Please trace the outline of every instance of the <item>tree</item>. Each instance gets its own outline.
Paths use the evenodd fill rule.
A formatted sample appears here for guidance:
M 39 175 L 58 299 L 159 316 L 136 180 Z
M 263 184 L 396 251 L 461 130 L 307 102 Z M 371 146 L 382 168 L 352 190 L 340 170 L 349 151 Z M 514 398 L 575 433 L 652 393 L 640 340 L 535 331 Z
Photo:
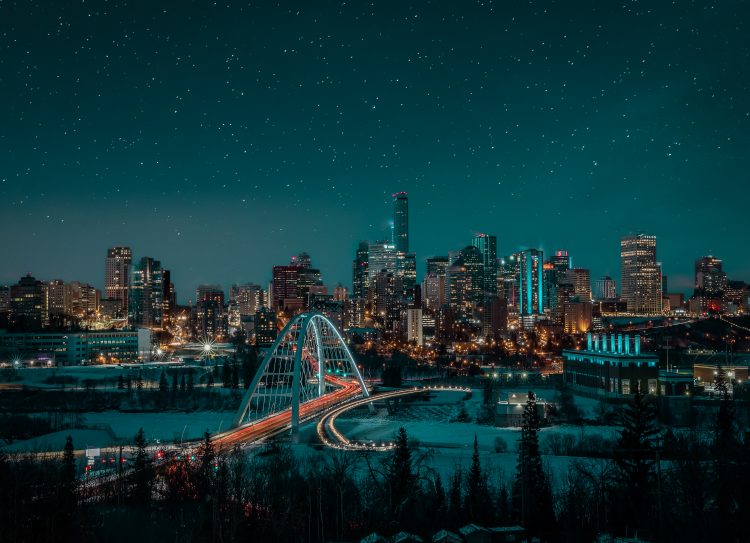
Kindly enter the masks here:
M 563 419 L 569 422 L 578 422 L 581 418 L 581 413 L 574 400 L 573 395 L 569 387 L 563 384 L 558 390 L 558 395 L 557 402 L 559 406 L 559 413 Z
M 714 388 L 716 392 L 722 399 L 727 397 L 729 390 L 729 383 L 726 372 L 722 365 L 720 363 L 717 367 L 716 373 L 714 379 Z
M 736 517 L 736 504 L 740 501 L 743 491 L 737 486 L 738 459 L 740 450 L 734 401 L 725 392 L 722 396 L 717 414 L 714 430 L 712 449 L 714 459 L 712 472 L 716 509 L 718 513 L 718 519 L 717 526 L 719 530 L 717 540 L 734 540 L 734 523 L 740 519 Z
M 513 489 L 513 506 L 516 518 L 527 530 L 530 535 L 542 535 L 547 533 L 553 528 L 554 516 L 550 484 L 543 468 L 539 445 L 538 434 L 540 423 L 535 396 L 533 392 L 529 391 L 526 405 L 524 409 L 516 476 Z
M 233 362 L 232 365 L 232 376 L 231 380 L 232 388 L 234 389 L 238 389 L 239 387 L 239 369 L 237 363 Z
M 133 459 L 133 468 L 132 477 L 133 483 L 132 496 L 135 502 L 139 504 L 146 504 L 150 502 L 153 482 L 153 469 L 152 462 L 147 450 L 147 444 L 142 426 L 134 438 Z
M 212 494 L 215 472 L 218 465 L 215 452 L 209 431 L 205 430 L 203 442 L 199 448 L 200 463 L 198 471 L 196 484 L 199 497 L 204 498 Z
M 144 387 L 143 386 L 142 370 L 139 370 L 136 381 L 136 387 L 139 391 L 140 390 Z
M 122 375 L 121 374 L 118 376 L 117 383 L 117 389 L 120 390 L 124 390 L 125 386 L 125 383 Z
M 256 373 L 258 368 L 258 364 L 257 349 L 253 346 L 246 346 L 246 354 L 242 361 L 242 376 L 243 384 L 245 389 L 249 388 Z
M 448 511 L 447 510 L 448 524 L 452 529 L 460 526 L 464 523 L 464 518 L 462 504 L 462 494 L 461 490 L 462 480 L 462 474 L 460 469 L 456 469 L 451 478 L 449 490 Z
M 186 389 L 188 393 L 188 394 L 192 394 L 194 390 L 194 373 L 195 373 L 193 368 L 189 368 L 187 373 L 188 373 Z
M 169 387 L 166 375 L 166 373 L 162 370 L 160 377 L 159 386 L 159 390 L 160 396 L 165 397 L 169 391 Z
M 619 472 L 619 476 L 625 501 L 623 511 L 625 515 L 623 519 L 629 529 L 643 529 L 648 526 L 652 485 L 655 463 L 654 441 L 659 431 L 656 422 L 656 413 L 654 404 L 638 386 L 622 413 L 622 428 L 617 444 L 615 459 Z
M 490 507 L 491 501 L 486 474 L 482 473 L 478 449 L 478 443 L 476 434 L 475 433 L 473 446 L 472 463 L 468 472 L 466 480 L 466 490 L 464 502 L 464 509 L 470 521 L 479 524 L 484 524 L 492 521 L 492 516 Z
M 183 373 L 181 374 L 180 385 L 180 392 L 184 394 L 185 392 L 186 394 L 186 381 L 185 374 Z
M 232 381 L 231 369 L 227 361 L 222 365 L 222 387 L 227 388 L 231 388 L 231 379 Z
M 395 441 L 395 448 L 389 463 L 388 468 L 387 480 L 390 487 L 389 507 L 395 519 L 397 519 L 402 516 L 410 501 L 414 496 L 416 488 L 416 477 L 413 472 L 412 457 L 410 448 L 408 444 L 408 439 L 407 434 L 404 428 L 400 427 L 397 433 Z

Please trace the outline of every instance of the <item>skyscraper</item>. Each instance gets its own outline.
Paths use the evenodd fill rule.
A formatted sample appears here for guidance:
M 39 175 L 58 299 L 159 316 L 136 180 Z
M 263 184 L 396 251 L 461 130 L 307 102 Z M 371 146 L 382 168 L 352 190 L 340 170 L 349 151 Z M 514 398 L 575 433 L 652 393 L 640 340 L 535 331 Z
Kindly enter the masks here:
M 628 313 L 655 315 L 662 313 L 661 265 L 656 261 L 656 237 L 652 235 L 639 234 L 630 236 L 626 236 L 621 239 L 621 284 L 622 298 L 626 303 Z
M 594 297 L 599 300 L 607 300 L 616 298 L 616 285 L 614 280 L 610 276 L 605 276 L 596 280 L 594 292 Z
M 394 227 L 394 236 L 393 243 L 397 252 L 409 253 L 409 231 L 408 208 L 408 196 L 406 192 L 393 193 L 394 202 L 394 215 L 393 219 Z
M 544 313 L 544 284 L 543 261 L 543 251 L 535 249 L 529 249 L 519 253 L 519 262 L 520 266 L 519 281 L 519 315 L 523 316 L 540 315 Z
M 712 297 L 718 297 L 722 295 L 727 285 L 727 279 L 726 274 L 722 269 L 722 260 L 710 255 L 701 258 L 695 261 L 695 289 L 700 293 Z
M 217 285 L 199 285 L 196 290 L 196 332 L 199 339 L 221 340 L 226 332 L 224 308 L 224 293 L 222 288 Z
M 132 261 L 132 250 L 128 247 L 113 247 L 108 250 L 105 260 L 105 270 L 104 293 L 105 298 L 109 300 L 118 300 L 124 316 L 128 310 L 128 298 L 130 286 L 130 268 Z
M 143 257 L 133 266 L 128 302 L 128 311 L 130 323 L 134 325 L 140 325 L 148 327 L 159 327 L 163 326 L 165 285 L 163 269 L 160 262 L 149 257 Z
M 497 276 L 498 268 L 496 235 L 478 234 L 472 238 L 472 245 L 477 248 L 482 257 L 483 267 L 483 297 L 486 298 L 497 296 Z
M 368 272 L 369 262 L 368 256 L 369 254 L 369 243 L 366 241 L 360 241 L 352 265 L 352 297 L 358 299 L 366 298 L 369 284 L 370 277 Z

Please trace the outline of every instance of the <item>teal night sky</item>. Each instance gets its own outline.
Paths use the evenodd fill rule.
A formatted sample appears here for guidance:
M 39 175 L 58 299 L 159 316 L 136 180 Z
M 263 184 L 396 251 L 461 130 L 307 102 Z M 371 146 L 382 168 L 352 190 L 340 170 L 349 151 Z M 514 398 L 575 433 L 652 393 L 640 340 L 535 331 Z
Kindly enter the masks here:
M 308 250 L 329 286 L 351 283 L 351 262 L 357 240 L 386 237 L 393 191 L 410 192 L 411 245 L 420 260 L 466 246 L 475 231 L 496 234 L 501 255 L 529 246 L 569 249 L 576 265 L 592 268 L 592 280 L 606 272 L 619 280 L 619 236 L 638 230 L 658 235 L 658 252 L 673 290 L 687 290 L 692 283 L 692 260 L 708 252 L 723 258 L 730 278 L 750 280 L 750 253 L 747 249 L 750 197 L 750 8 L 746 2 L 488 2 L 231 2 L 14 2 L 0 0 L 0 225 L 3 230 L 0 282 L 12 282 L 28 270 L 43 279 L 85 280 L 101 287 L 105 252 L 110 245 L 130 244 L 136 257 L 153 256 L 171 270 L 181 302 L 193 298 L 197 283 L 268 282 L 272 265 L 286 262 L 293 253 Z

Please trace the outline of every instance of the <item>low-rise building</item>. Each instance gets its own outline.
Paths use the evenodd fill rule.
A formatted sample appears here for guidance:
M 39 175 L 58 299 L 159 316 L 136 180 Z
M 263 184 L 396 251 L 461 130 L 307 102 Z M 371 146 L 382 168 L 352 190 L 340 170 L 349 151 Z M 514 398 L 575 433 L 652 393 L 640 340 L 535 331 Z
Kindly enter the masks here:
M 589 334 L 586 349 L 577 350 L 567 349 L 563 351 L 564 366 L 563 371 L 565 383 L 576 390 L 598 396 L 611 397 L 629 396 L 639 389 L 650 394 L 658 394 L 658 358 L 655 354 L 642 352 L 640 335 L 632 338 L 628 335 L 617 334 Z

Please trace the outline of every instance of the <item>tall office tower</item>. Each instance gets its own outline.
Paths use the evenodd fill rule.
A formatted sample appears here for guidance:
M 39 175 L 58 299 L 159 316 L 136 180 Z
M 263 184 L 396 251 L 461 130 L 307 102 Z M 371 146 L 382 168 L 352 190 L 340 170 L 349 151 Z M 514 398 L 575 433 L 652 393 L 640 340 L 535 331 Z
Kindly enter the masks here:
M 299 297 L 299 290 L 298 288 L 300 268 L 295 265 L 290 266 L 273 266 L 271 292 L 272 290 L 272 309 L 275 311 L 284 311 L 287 309 L 293 310 L 302 307 L 302 301 Z
M 374 292 L 373 301 L 375 314 L 382 320 L 385 330 L 392 331 L 399 320 L 400 314 L 400 305 L 397 293 L 397 279 L 395 275 L 384 269 L 378 273 L 371 284 L 371 288 Z
M 397 252 L 409 253 L 409 230 L 408 207 L 408 196 L 406 192 L 393 193 L 394 214 L 393 218 L 394 228 L 394 236 L 393 243 Z
M 722 269 L 722 260 L 710 255 L 701 258 L 695 261 L 695 289 L 700 293 L 710 297 L 716 297 L 721 296 L 726 289 L 727 285 L 727 278 L 726 274 Z
M 423 320 L 422 309 L 417 308 L 406 309 L 406 334 L 408 343 L 413 343 L 418 346 L 423 346 Z
M 47 306 L 45 289 L 45 285 L 40 281 L 29 274 L 20 279 L 17 284 L 11 285 L 10 290 L 10 322 L 22 329 L 27 329 L 32 330 L 41 328 L 44 324 L 47 318 Z
M 394 245 L 384 241 L 378 241 L 380 242 L 370 243 L 368 247 L 368 276 L 371 283 L 376 275 L 385 270 L 389 273 L 396 273 L 396 264 L 397 252 Z
M 499 261 L 497 281 L 498 285 L 498 296 L 507 301 L 507 306 L 512 312 L 517 313 L 519 295 L 518 291 L 520 270 L 520 259 L 518 254 L 514 254 L 501 258 Z
M 533 249 L 529 249 L 519 253 L 519 296 L 518 305 L 519 309 L 518 313 L 522 316 L 540 315 L 544 313 L 544 287 L 543 254 L 541 250 Z
M 230 289 L 230 301 L 234 303 L 238 306 L 238 311 L 240 316 L 251 316 L 255 314 L 259 308 L 263 306 L 263 294 L 261 286 L 253 283 L 244 283 L 246 284 L 232 285 Z
M 448 256 L 436 256 L 427 259 L 426 264 L 426 275 L 432 274 L 440 276 L 445 276 L 447 269 L 450 264 Z
M 651 315 L 656 315 L 662 313 L 661 272 L 661 266 L 656 260 L 656 237 L 652 235 L 638 234 L 630 236 L 626 236 L 621 239 L 621 292 L 629 313 Z
M 493 297 L 497 295 L 497 276 L 498 268 L 496 235 L 478 234 L 472 238 L 472 245 L 477 248 L 482 257 L 483 267 L 483 297 Z
M 553 265 L 555 269 L 559 271 L 563 271 L 571 268 L 571 260 L 567 250 L 556 250 L 551 256 L 549 261 Z
M 277 314 L 273 311 L 265 307 L 261 307 L 256 313 L 255 318 L 255 342 L 258 347 L 267 347 L 272 345 L 278 335 Z
M 396 268 L 395 275 L 398 281 L 397 286 L 398 290 L 397 294 L 401 299 L 404 306 L 412 306 L 415 300 L 416 280 L 416 257 L 415 253 L 404 253 L 398 252 L 396 256 Z
M 432 273 L 426 275 L 422 283 L 422 296 L 424 308 L 429 311 L 434 312 L 440 307 L 445 304 L 445 286 L 446 276 Z
M 480 303 L 484 297 L 485 278 L 484 269 L 483 256 L 477 247 L 470 245 L 461 250 L 459 258 L 453 264 L 463 266 L 467 275 L 466 294 L 465 292 L 466 300 L 474 304 Z
M 61 280 L 53 280 L 46 283 L 45 289 L 47 300 L 47 311 L 48 317 L 54 318 L 72 314 L 71 309 L 70 288 Z
M 290 265 L 292 266 L 296 264 L 299 268 L 297 286 L 298 291 L 297 297 L 302 300 L 303 305 L 306 309 L 310 306 L 311 296 L 324 290 L 323 286 L 321 270 L 312 267 L 310 255 L 304 252 L 299 254 L 296 258 L 292 258 Z
M 130 290 L 128 298 L 128 311 L 130 323 L 137 326 L 154 327 L 161 327 L 163 319 L 164 275 L 160 262 L 149 257 L 142 257 L 133 267 L 131 275 Z
M 196 331 L 198 339 L 205 339 L 218 340 L 223 339 L 226 333 L 224 305 L 224 293 L 222 288 L 217 285 L 199 285 L 196 290 Z
M 101 294 L 99 290 L 88 284 L 75 281 L 65 284 L 66 308 L 65 314 L 80 317 L 89 317 L 94 316 L 99 309 L 101 299 Z
M 0 285 L 0 313 L 10 313 L 10 288 L 6 285 Z
M 583 301 L 591 301 L 592 297 L 590 274 L 590 270 L 583 268 L 573 268 L 566 271 L 564 275 L 565 279 L 563 281 L 569 284 L 573 285 L 573 295 Z
M 128 247 L 113 247 L 107 250 L 107 255 L 105 259 L 105 270 L 104 293 L 105 298 L 109 300 L 119 300 L 123 313 L 123 317 L 128 311 L 128 298 L 130 287 L 130 272 L 132 261 L 132 250 Z
M 171 280 L 171 270 L 163 269 L 163 285 L 162 308 L 162 328 L 165 329 L 172 324 L 172 320 L 176 307 L 176 294 L 173 282 Z
M 598 300 L 609 300 L 617 298 L 616 291 L 616 283 L 610 276 L 605 276 L 596 280 L 594 291 L 594 298 Z
M 369 243 L 366 241 L 360 241 L 358 245 L 352 265 L 352 292 L 353 298 L 366 298 L 369 284 L 368 258 L 369 252 Z

